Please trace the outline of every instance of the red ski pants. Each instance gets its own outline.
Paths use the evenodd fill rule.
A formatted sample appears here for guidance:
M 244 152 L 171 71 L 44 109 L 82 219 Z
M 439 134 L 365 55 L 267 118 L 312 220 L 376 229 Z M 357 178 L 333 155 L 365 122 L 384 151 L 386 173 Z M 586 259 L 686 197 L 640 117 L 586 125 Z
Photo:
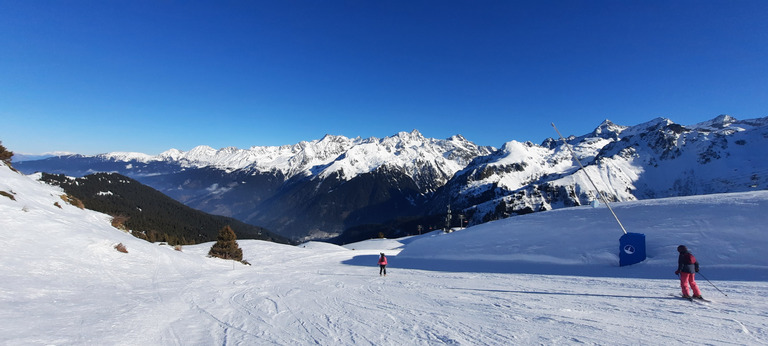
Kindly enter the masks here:
M 701 294 L 697 285 L 694 278 L 695 274 L 691 273 L 681 272 L 680 277 L 682 293 L 685 296 L 689 296 L 689 285 L 692 290 L 694 296 L 700 296 Z

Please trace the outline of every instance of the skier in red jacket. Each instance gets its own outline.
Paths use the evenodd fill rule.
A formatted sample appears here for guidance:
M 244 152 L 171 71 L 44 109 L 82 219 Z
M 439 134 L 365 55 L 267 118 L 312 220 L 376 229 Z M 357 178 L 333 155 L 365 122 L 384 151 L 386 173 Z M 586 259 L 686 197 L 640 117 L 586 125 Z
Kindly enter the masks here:
M 677 249 L 679 253 L 678 264 L 678 268 L 674 273 L 680 276 L 681 286 L 683 297 L 688 298 L 692 298 L 689 294 L 689 285 L 693 292 L 693 298 L 698 299 L 703 299 L 703 298 L 695 281 L 695 273 L 699 271 L 699 264 L 695 257 L 688 250 L 686 246 L 680 245 Z
M 386 276 L 386 271 L 387 259 L 384 253 L 380 253 L 380 257 L 378 261 L 378 263 L 380 267 L 380 276 Z

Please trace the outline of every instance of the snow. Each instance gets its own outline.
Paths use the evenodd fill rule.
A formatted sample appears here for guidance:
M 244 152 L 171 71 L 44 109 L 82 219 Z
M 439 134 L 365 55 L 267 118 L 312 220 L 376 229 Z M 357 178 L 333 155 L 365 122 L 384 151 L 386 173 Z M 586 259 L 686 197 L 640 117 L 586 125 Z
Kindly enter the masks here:
M 432 172 L 427 172 L 428 178 L 421 177 L 425 165 L 430 162 L 442 176 L 439 183 L 443 184 L 458 171 L 462 169 L 476 156 L 489 154 L 495 148 L 478 146 L 459 135 L 443 140 L 425 138 L 417 129 L 410 132 L 400 132 L 393 136 L 382 138 L 371 137 L 367 139 L 328 135 L 319 140 L 300 142 L 294 145 L 278 146 L 255 146 L 248 149 L 240 149 L 233 147 L 217 149 L 204 145 L 198 146 L 186 152 L 174 148 L 155 156 L 140 153 L 118 152 L 101 154 L 97 156 L 106 160 L 147 163 L 161 161 L 176 163 L 183 167 L 212 167 L 229 172 L 244 170 L 259 172 L 281 172 L 287 178 L 298 176 L 317 176 L 324 179 L 332 176 L 347 180 L 362 174 L 371 172 L 384 165 L 395 167 L 411 177 L 427 191 L 434 188 L 428 182 L 433 179 Z M 125 168 L 129 170 L 135 167 L 128 164 Z
M 588 204 L 597 194 L 589 178 L 593 180 L 601 194 L 610 200 L 624 202 L 657 198 L 759 190 L 768 190 L 766 177 L 768 167 L 764 158 L 768 156 L 768 117 L 744 120 L 738 120 L 724 114 L 712 120 L 688 126 L 677 125 L 668 119 L 659 118 L 631 127 L 619 126 L 608 121 L 603 122 L 593 133 L 577 137 L 569 136 L 568 145 L 585 168 L 581 169 L 572 158 L 571 153 L 560 140 L 549 139 L 540 145 L 510 141 L 493 154 L 479 159 L 459 176 L 467 179 L 448 182 L 458 199 L 471 205 L 453 204 L 465 212 L 471 212 L 470 223 L 498 217 L 502 206 L 505 213 L 516 213 Z
M 252 240 L 238 241 L 249 265 L 205 257 L 212 243 L 184 247 L 181 252 L 164 245 L 144 242 L 110 226 L 108 216 L 68 205 L 60 197 L 63 192 L 0 165 L 0 290 L 0 345 L 108 344 L 113 345 L 240 345 L 263 344 L 380 345 L 583 344 L 729 344 L 758 345 L 768 343 L 768 263 L 762 253 L 768 242 L 763 228 L 768 220 L 768 191 L 625 202 L 612 205 L 628 230 L 646 234 L 649 259 L 635 266 L 617 267 L 618 238 L 622 234 L 606 208 L 569 208 L 515 217 L 444 234 L 438 231 L 399 239 L 375 239 L 343 246 L 314 242 L 291 246 Z M 701 263 L 702 273 L 728 296 L 723 295 L 700 275 L 697 282 L 710 303 L 693 303 L 677 298 L 679 283 L 673 273 L 676 266 L 675 246 L 686 243 Z M 380 251 L 389 255 L 388 277 L 379 277 L 376 260 Z M 113 247 L 121 242 L 129 253 L 118 253 Z
M 117 160 L 124 161 L 131 161 L 133 160 L 141 162 L 150 162 L 156 159 L 152 156 L 147 154 L 135 152 L 112 152 L 103 156 Z

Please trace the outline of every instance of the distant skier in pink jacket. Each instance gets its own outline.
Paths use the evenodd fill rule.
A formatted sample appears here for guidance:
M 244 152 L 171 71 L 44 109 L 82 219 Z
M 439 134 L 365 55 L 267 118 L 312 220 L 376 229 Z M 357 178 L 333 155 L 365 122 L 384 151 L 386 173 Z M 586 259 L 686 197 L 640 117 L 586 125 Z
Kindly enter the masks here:
M 387 259 L 384 253 L 380 253 L 380 257 L 378 261 L 378 263 L 380 267 L 380 276 L 386 276 L 386 271 Z

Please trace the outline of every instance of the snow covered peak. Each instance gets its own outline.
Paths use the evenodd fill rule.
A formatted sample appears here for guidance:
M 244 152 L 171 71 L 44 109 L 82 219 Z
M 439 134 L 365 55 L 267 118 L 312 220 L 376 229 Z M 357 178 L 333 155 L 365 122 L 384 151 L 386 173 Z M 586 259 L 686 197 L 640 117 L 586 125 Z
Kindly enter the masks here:
M 211 157 L 217 154 L 217 150 L 209 146 L 204 145 L 200 145 L 192 149 L 188 152 L 188 156 L 192 157 L 203 158 Z
M 158 155 L 158 159 L 172 160 L 174 161 L 179 159 L 184 153 L 178 149 L 172 148 Z
M 391 137 L 396 137 L 406 139 L 412 139 L 417 140 L 424 139 L 424 136 L 416 129 L 414 129 L 410 132 L 402 131 Z
M 703 122 L 693 125 L 692 128 L 709 131 L 717 131 L 731 127 L 735 124 L 739 124 L 741 122 L 735 118 L 728 115 L 722 114 L 708 121 Z
M 326 134 L 324 137 L 319 140 L 314 141 L 310 142 L 302 142 L 308 144 L 318 145 L 319 146 L 330 147 L 347 144 L 352 140 L 344 136 Z
M 529 142 L 519 142 L 514 140 L 504 144 L 501 150 L 503 158 L 495 162 L 497 164 L 501 164 L 522 163 L 532 161 L 537 161 L 542 157 L 539 155 L 534 153 L 534 149 L 536 146 Z
M 716 127 L 722 128 L 726 127 L 733 123 L 737 122 L 737 119 L 728 115 L 723 114 L 718 116 L 714 119 L 712 121 L 713 126 L 718 126 Z
M 457 172 L 462 169 L 475 157 L 489 154 L 491 149 L 480 147 L 460 137 L 455 136 L 445 140 L 426 138 L 417 130 L 409 132 L 401 132 L 395 135 L 380 139 L 372 138 L 357 141 L 318 173 L 318 177 L 325 178 L 335 174 L 344 179 L 350 179 L 361 174 L 371 172 L 381 167 L 385 166 L 390 169 L 397 169 L 414 179 L 416 183 L 427 191 L 435 187 L 434 183 L 441 185 Z
M 97 156 L 108 159 L 112 159 L 116 161 L 130 161 L 149 162 L 157 159 L 155 157 L 147 154 L 134 152 L 113 152 L 109 153 L 105 153 Z
M 468 141 L 465 137 L 460 134 L 456 134 L 458 135 L 454 135 L 446 139 L 450 141 L 462 142 L 466 142 Z
M 653 120 L 636 125 L 627 128 L 622 132 L 622 136 L 633 135 L 643 133 L 652 132 L 655 130 L 661 129 L 674 123 L 670 119 L 658 117 Z
M 609 138 L 618 138 L 622 131 L 628 128 L 627 126 L 621 126 L 614 123 L 607 119 L 606 119 L 592 132 L 592 136 L 596 137 Z

